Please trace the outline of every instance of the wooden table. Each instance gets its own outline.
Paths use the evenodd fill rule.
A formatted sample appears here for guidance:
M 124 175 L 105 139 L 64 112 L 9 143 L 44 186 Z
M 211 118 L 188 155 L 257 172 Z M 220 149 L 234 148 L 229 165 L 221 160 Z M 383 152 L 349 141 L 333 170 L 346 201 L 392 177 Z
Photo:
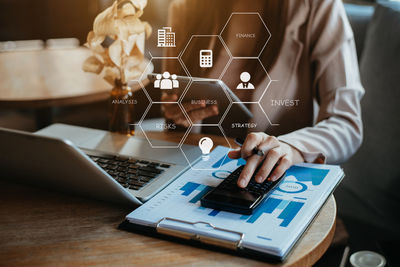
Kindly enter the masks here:
M 179 265 L 202 266 L 309 266 L 315 263 L 324 253 L 329 246 L 333 237 L 335 228 L 336 206 L 334 198 L 330 197 L 307 231 L 297 244 L 292 253 L 284 264 L 270 264 L 226 254 L 179 244 L 141 235 L 118 230 L 117 226 L 131 210 L 128 208 L 36 188 L 0 181 L 0 265 L 8 266 L 13 265 L 117 265 L 154 266 L 174 266 Z M 172 134 L 162 133 L 151 133 L 151 138 L 167 139 L 171 141 L 180 139 Z M 223 144 L 222 137 L 213 137 L 214 144 Z M 197 135 L 188 136 L 195 142 L 200 137 Z
M 112 86 L 106 82 L 98 75 L 90 73 L 86 73 L 82 70 L 82 66 L 85 59 L 91 55 L 91 50 L 80 46 L 79 48 L 30 51 L 17 51 L 0 53 L 0 108 L 15 108 L 34 109 L 36 113 L 37 125 L 39 129 L 51 123 L 51 111 L 53 107 L 67 106 L 91 103 L 108 99 Z M 148 63 L 147 60 L 144 65 Z

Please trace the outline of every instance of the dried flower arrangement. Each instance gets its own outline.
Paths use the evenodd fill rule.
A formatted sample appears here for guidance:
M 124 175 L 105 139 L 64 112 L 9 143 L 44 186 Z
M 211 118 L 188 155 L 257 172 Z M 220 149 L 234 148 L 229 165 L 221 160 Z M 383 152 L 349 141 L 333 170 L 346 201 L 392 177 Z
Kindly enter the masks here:
M 93 25 L 93 30 L 88 33 L 86 46 L 93 52 L 93 56 L 87 58 L 83 65 L 83 70 L 87 72 L 91 72 L 99 75 L 102 74 L 104 79 L 113 86 L 117 83 L 125 84 L 130 80 L 138 79 L 145 68 L 144 55 L 145 39 L 149 37 L 152 30 L 149 24 L 140 20 L 144 8 L 147 4 L 147 0 L 116 0 L 111 6 L 106 9 L 96 17 Z

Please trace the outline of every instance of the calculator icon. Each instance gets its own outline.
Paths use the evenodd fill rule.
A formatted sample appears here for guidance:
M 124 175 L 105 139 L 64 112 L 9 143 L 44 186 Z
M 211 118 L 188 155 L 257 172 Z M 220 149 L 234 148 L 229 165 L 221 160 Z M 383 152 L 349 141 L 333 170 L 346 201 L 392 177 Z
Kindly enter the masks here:
M 213 65 L 213 54 L 212 50 L 200 50 L 200 56 L 199 61 L 200 59 L 200 67 L 205 68 L 211 68 Z

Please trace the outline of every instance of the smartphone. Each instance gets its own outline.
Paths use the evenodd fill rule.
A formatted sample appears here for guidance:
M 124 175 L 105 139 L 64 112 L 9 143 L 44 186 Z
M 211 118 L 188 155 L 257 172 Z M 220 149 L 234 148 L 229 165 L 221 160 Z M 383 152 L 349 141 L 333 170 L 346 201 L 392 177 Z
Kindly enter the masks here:
M 207 119 L 202 123 L 209 124 L 218 124 L 226 112 L 237 115 L 240 114 L 242 121 L 247 121 L 254 117 L 251 112 L 230 89 L 223 81 L 216 79 L 210 79 L 181 76 L 176 76 L 175 81 L 177 81 L 178 88 L 166 89 L 159 89 L 164 92 L 169 93 L 174 93 L 181 97 L 181 103 L 197 103 L 204 102 L 206 106 L 213 105 L 218 105 L 219 114 L 213 117 Z M 148 78 L 152 84 L 159 83 L 159 81 L 156 76 L 161 74 L 152 73 L 148 75 Z M 234 101 L 236 105 L 229 105 Z M 159 86 L 154 87 L 158 88 Z

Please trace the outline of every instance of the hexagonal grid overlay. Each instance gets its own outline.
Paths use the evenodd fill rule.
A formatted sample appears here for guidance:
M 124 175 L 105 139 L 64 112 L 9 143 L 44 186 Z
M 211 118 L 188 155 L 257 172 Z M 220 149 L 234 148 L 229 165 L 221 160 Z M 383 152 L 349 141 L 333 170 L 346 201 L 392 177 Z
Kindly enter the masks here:
M 274 80 L 272 80 L 260 59 L 260 56 L 264 50 L 268 42 L 272 36 L 266 24 L 258 12 L 233 12 L 221 31 L 220 35 L 226 46 L 231 51 L 232 59 L 221 76 L 221 78 L 239 99 L 239 101 L 233 101 L 232 109 L 235 103 L 242 103 L 251 106 L 250 111 L 254 111 L 254 107 L 260 107 L 262 112 L 260 113 L 266 116 L 266 122 L 273 127 L 278 125 L 271 122 L 263 107 L 259 103 Z M 256 85 L 252 83 L 253 76 L 261 71 L 265 73 L 266 83 L 265 85 L 265 78 L 262 85 Z M 230 45 L 233 40 L 242 44 L 234 47 Z M 244 50 L 243 49 L 237 50 L 235 47 L 245 47 L 250 49 Z M 230 116 L 228 111 L 223 121 L 226 121 Z M 239 73 L 239 77 L 232 76 L 232 73 Z M 249 29 L 248 25 L 254 25 L 254 29 Z M 251 65 L 251 69 L 246 68 Z M 246 20 L 246 23 L 241 23 Z M 256 51 L 254 54 L 252 51 Z M 246 95 L 247 93 L 252 95 Z
M 264 95 L 272 81 L 259 58 L 272 35 L 258 12 L 234 12 L 230 16 L 219 35 L 193 35 L 184 48 L 177 57 L 152 57 L 150 62 L 154 62 L 158 60 L 173 60 L 180 64 L 182 68 L 181 73 L 185 73 L 190 80 L 179 88 L 182 93 L 177 101 L 165 103 L 155 101 L 147 90 L 157 90 L 151 85 L 145 88 L 140 80 L 142 87 L 150 102 L 138 124 L 150 144 L 154 148 L 180 148 L 187 161 L 191 168 L 190 161 L 187 157 L 183 144 L 187 141 L 187 137 L 191 132 L 196 131 L 202 127 L 216 130 L 226 141 L 226 146 L 231 147 L 223 128 L 223 124 L 235 104 L 241 103 L 249 106 L 254 105 L 260 108 L 262 112 L 266 117 L 265 124 L 278 125 L 271 123 L 267 115 L 260 104 L 260 100 Z M 195 87 L 197 79 L 192 77 L 197 77 L 210 80 L 215 79 L 228 79 L 229 74 L 241 69 L 239 63 L 239 67 L 234 65 L 243 60 L 254 60 L 258 61 L 260 70 L 264 71 L 269 80 L 268 84 L 263 88 L 256 91 L 252 97 L 258 101 L 247 101 L 240 99 L 236 102 L 224 91 L 227 97 L 228 107 L 219 113 L 219 117 L 213 121 L 205 120 L 200 122 L 190 121 L 190 111 L 185 102 L 192 101 L 190 94 L 190 89 Z M 184 115 L 189 122 L 190 126 L 186 130 L 175 134 L 180 136 L 181 141 L 177 144 L 173 146 L 158 145 L 153 143 L 141 126 L 147 115 L 155 108 L 161 108 L 161 104 L 167 104 L 174 105 L 177 111 Z M 251 82 L 251 73 L 243 74 L 243 72 L 249 72 L 243 69 L 240 77 L 229 77 L 229 79 L 239 83 L 243 82 L 243 85 L 236 88 L 234 84 L 227 84 L 235 94 L 237 89 L 256 89 L 248 87 Z M 215 55 L 209 46 L 209 42 L 213 37 L 214 45 L 220 52 L 218 56 L 218 62 L 222 58 L 223 63 L 218 63 L 219 72 L 213 71 L 214 64 L 209 58 Z M 248 47 L 248 50 L 240 50 L 236 51 L 234 47 L 229 47 L 233 40 L 243 43 L 240 47 Z M 255 25 L 255 30 L 247 30 L 239 20 L 244 17 L 248 25 Z M 160 128 L 179 128 L 167 121 Z M 205 99 L 205 105 L 211 104 L 216 99 Z M 190 105 L 197 105 L 200 99 L 193 99 L 196 101 Z M 214 170 L 221 166 L 213 166 Z M 198 66 L 191 68 L 191 64 Z M 253 54 L 249 52 L 257 51 Z M 201 149 L 199 145 L 199 154 Z M 230 67 L 234 67 L 231 71 Z M 155 128 L 159 127 L 155 124 Z

